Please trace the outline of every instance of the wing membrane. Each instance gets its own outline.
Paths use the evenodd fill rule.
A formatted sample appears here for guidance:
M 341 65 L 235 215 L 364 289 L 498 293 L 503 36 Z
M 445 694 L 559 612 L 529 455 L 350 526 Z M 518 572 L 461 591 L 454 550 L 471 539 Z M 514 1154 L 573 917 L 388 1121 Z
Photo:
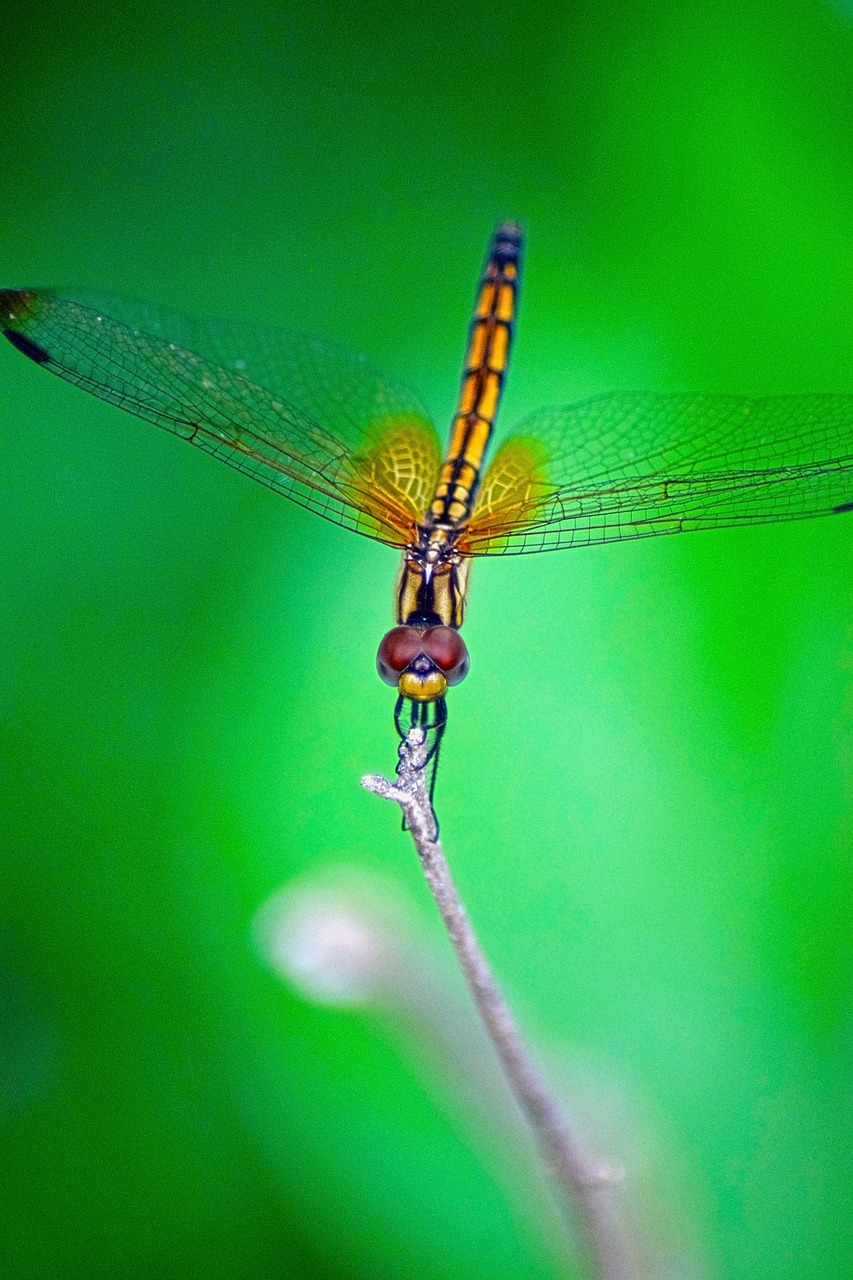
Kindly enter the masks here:
M 315 339 L 247 324 L 196 321 L 152 305 L 80 290 L 72 296 L 50 289 L 0 293 L 0 326 L 16 347 L 53 372 L 102 399 L 169 430 L 329 520 L 397 547 L 406 542 L 424 507 L 441 462 L 436 432 L 417 398 L 401 386 L 384 380 L 361 358 Z M 418 477 L 412 477 L 413 458 L 417 458 Z
M 610 393 L 574 405 L 539 410 L 525 419 L 497 453 L 486 474 L 463 546 L 469 554 L 520 554 L 679 532 L 799 518 L 853 508 L 853 395 L 796 395 L 751 399 L 729 396 Z

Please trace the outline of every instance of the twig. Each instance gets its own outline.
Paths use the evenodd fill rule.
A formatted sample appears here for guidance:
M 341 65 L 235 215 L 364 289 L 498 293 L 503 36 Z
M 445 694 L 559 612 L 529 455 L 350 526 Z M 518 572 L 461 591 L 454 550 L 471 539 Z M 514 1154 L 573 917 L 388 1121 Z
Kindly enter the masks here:
M 613 1184 L 619 1180 L 620 1172 L 589 1158 L 527 1048 L 515 1018 L 497 984 L 475 934 L 453 880 L 438 835 L 437 825 L 425 785 L 426 748 L 423 730 L 413 728 L 400 748 L 400 762 L 395 783 L 377 774 L 361 778 L 365 789 L 399 804 L 426 877 L 478 1011 L 516 1099 L 535 1136 L 540 1152 L 555 1176 L 568 1208 L 577 1210 L 591 1262 L 600 1280 L 637 1280 L 636 1268 L 612 1203 Z

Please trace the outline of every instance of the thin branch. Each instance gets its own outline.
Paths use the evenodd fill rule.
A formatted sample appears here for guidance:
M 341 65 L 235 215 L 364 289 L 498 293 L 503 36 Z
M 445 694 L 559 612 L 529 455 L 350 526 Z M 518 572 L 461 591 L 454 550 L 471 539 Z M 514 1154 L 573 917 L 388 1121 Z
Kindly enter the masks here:
M 533 1132 L 541 1154 L 554 1175 L 568 1209 L 574 1209 L 580 1220 L 592 1266 L 600 1280 L 637 1280 L 636 1268 L 612 1203 L 613 1185 L 621 1175 L 611 1167 L 590 1159 L 570 1125 L 557 1098 L 545 1080 L 524 1041 L 519 1026 L 498 985 L 473 930 L 446 861 L 425 783 L 426 749 L 423 730 L 413 728 L 400 748 L 400 762 L 395 783 L 376 774 L 362 778 L 362 785 L 373 793 L 396 802 L 401 808 L 429 886 L 457 956 L 470 992 L 517 1102 Z

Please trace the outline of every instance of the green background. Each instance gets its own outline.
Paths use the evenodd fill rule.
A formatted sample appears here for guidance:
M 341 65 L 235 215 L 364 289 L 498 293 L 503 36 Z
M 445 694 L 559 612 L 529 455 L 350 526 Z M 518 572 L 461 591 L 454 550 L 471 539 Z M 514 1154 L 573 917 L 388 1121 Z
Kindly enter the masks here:
M 440 1066 L 426 1015 L 324 1008 L 273 977 L 251 942 L 253 914 L 281 885 L 343 863 L 389 878 L 407 894 L 427 959 L 417 981 L 461 1001 L 412 851 L 391 808 L 358 788 L 360 774 L 394 765 L 393 696 L 373 673 L 375 645 L 390 621 L 394 554 L 324 523 L 162 433 L 68 388 L 5 347 L 0 353 L 2 450 L 2 907 L 0 911 L 0 1265 L 17 1277 L 546 1277 L 584 1272 L 577 1261 L 561 1269 L 540 1188 L 526 1206 L 514 1155 L 465 1101 L 464 1067 Z M 0 282 L 91 284 L 205 314 L 271 321 L 341 340 L 420 391 L 442 425 L 452 410 L 474 284 L 488 232 L 499 217 L 521 217 L 529 234 L 521 320 L 503 419 L 612 387 L 759 393 L 852 390 L 853 16 L 842 0 L 470 4 L 133 3 L 107 7 L 49 3 L 11 7 L 3 21 Z M 841 518 L 475 565 L 466 633 L 474 668 L 454 697 L 437 798 L 448 855 L 494 966 L 605 1154 L 625 1164 L 624 1209 L 648 1276 L 840 1278 L 850 1269 L 850 856 L 853 785 L 853 537 Z M 464 1007 L 451 1041 L 468 1044 Z

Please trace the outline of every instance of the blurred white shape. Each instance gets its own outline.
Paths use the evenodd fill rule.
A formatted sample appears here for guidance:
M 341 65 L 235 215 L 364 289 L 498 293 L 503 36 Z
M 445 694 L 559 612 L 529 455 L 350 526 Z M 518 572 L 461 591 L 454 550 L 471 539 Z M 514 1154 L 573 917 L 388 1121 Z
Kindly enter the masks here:
M 253 928 L 256 946 L 269 966 L 310 1001 L 343 1007 L 382 1003 L 391 996 L 408 948 L 404 933 L 412 918 L 409 908 L 385 882 L 350 869 L 341 869 L 323 878 L 315 875 L 285 887 L 266 902 L 257 913 Z
M 523 1214 L 538 1224 L 553 1264 L 571 1254 L 572 1246 L 548 1182 L 440 929 L 426 929 L 413 903 L 394 882 L 355 867 L 341 866 L 305 875 L 277 892 L 258 910 L 252 926 L 257 949 L 272 971 L 305 999 L 326 1006 L 363 1009 L 377 1016 L 407 1057 L 414 1053 L 422 1078 L 445 1104 L 450 1097 L 475 1133 L 479 1147 Z M 667 1126 L 662 1116 L 654 1122 L 636 1097 L 630 1097 L 602 1064 L 586 1062 L 564 1045 L 543 1056 L 573 1124 L 630 1243 L 640 1258 L 640 1274 L 658 1280 L 708 1280 L 707 1253 L 686 1207 L 678 1137 L 662 1138 Z M 602 1150 L 620 1151 L 618 1163 L 592 1154 Z

